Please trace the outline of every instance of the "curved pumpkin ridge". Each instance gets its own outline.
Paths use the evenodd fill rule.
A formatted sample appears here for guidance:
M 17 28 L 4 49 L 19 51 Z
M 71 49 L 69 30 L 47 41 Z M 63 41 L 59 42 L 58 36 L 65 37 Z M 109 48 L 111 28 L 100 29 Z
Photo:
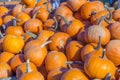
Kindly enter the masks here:
M 39 47 L 42 48 L 46 46 L 46 45 L 52 42 L 53 41 L 48 41 L 44 43 Z

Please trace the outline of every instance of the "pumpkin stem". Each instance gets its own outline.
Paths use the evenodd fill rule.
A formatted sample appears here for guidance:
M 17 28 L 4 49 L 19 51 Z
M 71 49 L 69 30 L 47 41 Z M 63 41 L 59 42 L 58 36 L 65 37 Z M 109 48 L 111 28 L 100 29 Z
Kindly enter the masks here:
M 39 47 L 42 48 L 48 44 L 52 42 L 53 41 L 48 41 L 44 43 Z
M 84 63 L 80 61 L 68 61 L 67 64 L 79 64 L 83 66 L 84 66 Z
M 105 8 L 109 11 L 109 19 L 106 19 L 105 17 L 105 21 L 110 24 L 112 19 L 112 12 L 110 8 L 106 5 L 105 4 Z
M 6 27 L 3 23 L 2 27 L 4 32 L 5 32 L 6 28 Z
M 103 49 L 102 57 L 100 58 L 105 59 L 106 55 L 106 49 Z
M 106 17 L 107 15 L 103 16 L 102 16 L 98 23 L 99 28 L 101 26 L 103 21 Z
M 99 36 L 99 41 L 97 45 L 98 46 L 94 48 L 97 50 L 99 50 L 101 46 L 101 36 Z
M 66 65 L 67 63 L 68 68 L 72 69 L 71 63 L 67 62 Z
M 49 6 L 50 1 L 48 0 L 46 0 L 48 1 L 43 4 L 46 6 L 48 12 L 51 13 L 52 13 L 53 9 L 51 9 L 50 11 Z
M 63 16 L 59 15 L 56 16 L 58 16 L 64 21 L 67 26 L 71 25 L 69 24 L 71 23 L 67 21 Z
M 32 18 L 33 19 L 35 19 L 37 15 L 40 11 L 39 9 L 38 11 L 36 11 Z
M 4 37 L 0 29 L 0 39 Z
M 13 18 L 13 26 L 17 26 L 16 18 Z
M 57 30 L 58 28 L 58 22 L 55 16 L 53 18 L 55 22 L 55 26 L 54 29 Z
M 111 79 L 111 74 L 109 72 L 106 76 L 105 80 L 111 80 L 110 77 Z
M 37 35 L 29 31 L 27 31 L 25 32 L 33 38 L 36 39 L 37 37 Z
M 62 52 L 65 53 L 64 48 L 65 50 L 64 45 L 64 41 L 62 40 L 60 41 L 60 45 L 62 48 Z
M 22 11 L 24 11 L 26 6 L 24 3 L 22 6 Z
M 28 73 L 32 71 L 30 67 L 30 63 L 29 59 L 27 59 L 26 66 L 26 72 Z

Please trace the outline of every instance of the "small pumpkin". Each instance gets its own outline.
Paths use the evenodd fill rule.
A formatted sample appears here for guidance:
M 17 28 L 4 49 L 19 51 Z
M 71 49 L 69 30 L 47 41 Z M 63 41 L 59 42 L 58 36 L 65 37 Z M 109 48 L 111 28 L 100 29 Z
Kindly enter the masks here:
M 67 0 L 67 5 L 71 10 L 75 12 L 76 11 L 78 11 L 81 7 L 81 6 L 87 2 L 87 0 Z
M 64 47 L 71 41 L 71 37 L 66 33 L 62 32 L 58 32 L 54 34 L 50 39 L 52 41 L 49 45 L 50 50 L 63 51 L 64 52 L 65 51 Z
M 120 14 L 120 9 L 119 8 L 113 12 L 113 19 L 117 21 L 120 21 L 120 17 L 119 12 Z
M 85 72 L 87 73 L 89 77 L 93 78 L 104 79 L 108 73 L 110 73 L 112 78 L 113 78 L 115 74 L 116 68 L 112 61 L 109 60 L 105 58 L 106 56 L 106 52 L 104 48 L 102 55 L 103 54 L 102 56 L 88 56 L 90 57 L 86 58 L 85 62 L 84 67 Z
M 89 80 L 85 75 L 85 74 L 81 72 L 78 68 L 73 68 L 71 69 L 70 69 L 63 74 L 61 78 L 61 80 L 74 80 L 72 79 L 79 80 Z
M 8 15 L 4 17 L 3 22 L 5 24 L 12 20 L 13 19 L 15 18 L 11 15 Z
M 2 18 L 0 16 L 0 28 L 2 26 L 3 22 Z
M 23 4 L 27 5 L 25 6 L 30 6 L 34 7 L 36 4 L 36 0 L 22 0 Z
M 40 80 L 38 79 L 43 80 L 44 80 L 44 78 L 42 74 L 40 72 L 36 71 L 32 71 L 31 68 L 30 63 L 29 65 L 29 60 L 27 60 L 26 69 L 26 73 L 25 73 L 18 79 L 21 80 Z
M 120 55 L 119 50 L 120 44 L 120 40 L 111 40 L 106 46 L 106 54 L 109 60 L 110 59 L 117 67 L 118 65 L 119 67 L 120 63 L 119 56 L 120 58 L 119 53 Z
M 36 65 L 31 62 L 27 63 L 27 61 L 23 63 L 17 67 L 16 72 L 16 77 L 19 79 L 21 76 L 22 75 L 25 73 L 26 73 L 26 66 L 27 68 L 26 64 L 30 64 L 29 65 L 32 71 L 38 71 L 36 66 L 34 66 Z
M 66 61 L 67 63 L 67 59 L 65 55 L 64 54 L 64 53 L 56 51 L 50 51 L 47 56 L 45 60 L 45 65 L 47 72 L 48 72 L 54 69 L 59 67 L 63 68 L 67 68 Z
M 77 41 L 71 41 L 68 45 L 67 43 L 66 50 L 66 54 L 68 61 L 77 61 L 81 60 L 81 50 L 83 46 L 83 44 Z
M 2 62 L 0 62 L 0 78 L 4 78 L 11 77 L 13 73 L 10 66 L 6 63 Z
M 30 59 L 30 61 L 34 63 L 37 67 L 39 67 L 44 64 L 44 59 L 46 58 L 47 54 L 48 50 L 47 52 L 46 44 L 50 43 L 52 41 L 47 41 L 49 42 L 46 42 L 38 46 L 32 46 L 28 48 L 30 49 L 28 49 L 24 52 L 24 56 L 25 60 Z
M 15 56 L 14 55 L 13 53 L 6 52 L 2 52 L 0 55 L 0 62 L 2 62 L 10 64 L 11 59 Z
M 13 35 L 9 34 L 10 35 L 6 35 L 4 38 L 3 43 L 3 50 L 9 52 L 16 54 L 18 54 L 22 49 L 24 45 L 24 41 L 22 37 L 20 36 Z
M 23 26 L 26 21 L 30 19 L 30 17 L 27 13 L 23 12 L 21 12 L 16 15 L 16 19 L 21 20 L 17 22 L 18 27 L 19 26 Z
M 6 35 L 10 34 L 18 36 L 20 36 L 24 35 L 24 32 L 22 27 L 21 26 L 17 26 L 15 17 L 13 20 L 13 26 L 9 26 L 6 30 L 5 33 Z
M 86 20 L 90 19 L 91 15 L 96 12 L 96 13 L 100 11 L 104 10 L 104 6 L 102 2 L 98 1 L 94 1 L 92 2 L 87 2 L 84 4 L 83 5 L 80 10 L 80 14 L 83 19 Z
M 29 31 L 35 34 L 38 34 L 43 28 L 43 26 L 41 25 L 43 25 L 41 21 L 38 19 L 36 19 L 36 16 L 38 12 L 36 12 L 33 17 L 33 18 L 25 22 L 24 26 L 24 30 L 27 31 Z
M 110 37 L 110 33 L 108 29 L 104 27 L 101 26 L 102 21 L 105 19 L 105 16 L 101 18 L 98 25 L 93 25 L 87 28 L 84 35 L 84 38 L 87 43 L 92 43 L 90 42 L 94 43 L 98 43 L 99 39 L 99 36 L 101 36 L 101 45 L 103 45 L 103 46 L 107 44 L 109 42 L 111 35 Z
M 17 67 L 23 63 L 25 62 L 24 55 L 22 54 L 18 54 L 16 55 L 11 59 L 10 64 L 11 69 L 15 72 L 16 72 Z
M 9 11 L 8 8 L 7 8 L 4 6 L 0 6 L 0 17 L 1 17 L 5 16 L 8 12 Z

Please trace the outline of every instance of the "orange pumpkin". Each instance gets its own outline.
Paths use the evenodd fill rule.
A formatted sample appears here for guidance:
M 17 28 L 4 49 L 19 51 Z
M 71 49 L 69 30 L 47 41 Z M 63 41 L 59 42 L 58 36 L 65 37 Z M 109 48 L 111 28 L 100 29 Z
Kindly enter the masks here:
M 86 29 L 84 36 L 85 40 L 87 43 L 92 43 L 90 42 L 94 43 L 98 43 L 99 39 L 99 36 L 101 36 L 101 45 L 105 45 L 109 42 L 110 38 L 110 33 L 108 29 L 104 27 L 101 26 L 101 24 L 105 17 L 102 17 L 98 25 L 93 25 Z
M 47 42 L 46 42 L 38 46 L 32 46 L 28 48 L 30 49 L 28 49 L 24 52 L 24 56 L 26 60 L 29 59 L 30 59 L 30 61 L 34 63 L 37 67 L 40 67 L 43 63 L 44 65 L 44 60 L 46 57 L 47 53 L 47 49 L 45 45 L 47 45 L 45 44 L 50 42 L 51 41 Z
M 9 34 L 10 35 L 6 35 L 4 38 L 3 43 L 3 50 L 9 52 L 16 54 L 18 54 L 22 49 L 24 45 L 24 41 L 21 36 L 17 36 Z
M 120 9 L 118 7 L 118 9 L 114 11 L 113 15 L 113 19 L 117 21 L 120 21 L 120 16 L 119 12 L 120 14 Z
M 23 54 L 18 54 L 16 55 L 12 58 L 10 62 L 10 66 L 14 72 L 16 71 L 17 67 L 23 63 L 24 61 L 25 63 L 24 56 Z
M 13 26 L 9 26 L 6 30 L 5 33 L 6 35 L 10 34 L 18 36 L 22 36 L 24 33 L 23 28 L 21 26 L 17 26 L 16 23 L 16 19 L 13 19 Z
M 87 2 L 87 0 L 67 0 L 67 5 L 73 12 L 74 10 L 74 12 L 79 10 L 81 6 Z
M 66 54 L 68 61 L 77 61 L 81 60 L 81 50 L 83 46 L 83 44 L 77 41 L 71 41 L 66 47 Z
M 17 67 L 16 72 L 16 77 L 19 79 L 21 76 L 22 75 L 25 73 L 26 73 L 26 64 L 30 64 L 29 65 L 32 71 L 37 71 L 37 67 L 35 66 L 36 65 L 31 62 L 29 63 L 25 62 L 23 63 Z
M 52 36 L 50 40 L 52 41 L 49 45 L 50 50 L 63 51 L 63 53 L 65 49 L 63 48 L 71 41 L 71 37 L 66 33 L 60 32 L 55 33 L 53 36 Z
M 3 22 L 2 18 L 0 16 L 0 28 L 2 26 Z
M 36 0 L 22 0 L 23 4 L 25 4 L 25 5 L 34 7 L 36 4 Z
M 49 17 L 49 13 L 45 8 L 41 8 L 39 5 L 37 8 L 36 6 L 33 10 L 32 14 L 33 16 L 36 12 L 37 10 L 38 13 L 36 17 L 42 21 L 43 22 L 45 22 Z
M 10 60 L 14 57 L 14 54 L 12 53 L 6 52 L 2 52 L 0 55 L 0 62 L 2 62 L 10 64 Z
M 24 35 L 23 35 L 25 43 L 26 43 L 34 39 L 29 35 L 30 34 L 24 33 Z M 26 45 L 27 44 L 25 44 L 25 45 Z
M 119 50 L 120 44 L 120 40 L 111 40 L 106 46 L 106 54 L 108 58 L 109 59 L 117 66 L 119 66 L 120 64 L 120 59 L 119 61 L 120 55 L 119 56 L 120 53 L 119 52 L 120 48 Z
M 55 11 L 54 15 L 57 19 L 59 21 L 62 19 L 57 16 L 60 15 L 64 17 L 68 16 L 72 16 L 73 14 L 71 10 L 66 6 L 62 6 L 58 7 Z
M 8 15 L 4 17 L 3 22 L 5 24 L 12 20 L 13 18 L 14 20 L 14 17 L 10 15 Z
M 68 67 L 67 66 L 66 64 L 67 60 L 66 55 L 65 57 L 64 53 L 56 51 L 50 51 L 47 56 L 45 60 L 45 65 L 47 72 L 48 72 L 54 69 L 59 67 L 64 68 Z
M 8 8 L 7 8 L 4 6 L 0 6 L 0 17 L 1 17 L 5 16 L 8 12 L 9 11 Z
M 26 21 L 30 19 L 30 16 L 24 12 L 21 12 L 16 15 L 16 19 L 17 19 L 21 20 L 17 22 L 18 27 L 19 26 L 23 26 Z
M 23 9 L 23 5 L 22 4 L 18 4 L 16 5 L 15 5 L 12 11 L 12 16 L 14 16 L 15 17 L 20 11 L 21 13 Z
M 120 22 L 113 22 L 115 23 L 111 23 L 109 27 L 108 27 L 111 35 L 111 39 L 120 39 L 120 32 L 118 30 L 120 29 L 119 24 L 120 26 Z
M 109 60 L 104 57 L 106 57 L 105 53 L 107 52 L 103 51 L 103 55 L 101 57 L 99 56 L 88 56 L 90 57 L 86 58 L 85 62 L 84 67 L 85 72 L 87 73 L 89 77 L 93 78 L 97 78 L 100 79 L 98 78 L 102 79 L 105 78 L 108 73 L 110 73 L 112 78 L 113 77 L 114 77 L 116 69 L 116 68 L 112 61 Z
M 43 75 L 39 72 L 35 70 L 36 71 L 32 71 L 31 66 L 29 60 L 29 58 L 26 63 L 26 73 L 24 73 L 24 74 L 20 76 L 19 80 L 40 80 L 38 79 L 43 80 L 44 80 L 44 79 Z M 32 66 L 32 68 L 33 68 L 33 67 Z
M 1 62 L 0 63 L 0 78 L 4 78 L 11 77 L 13 73 L 12 72 L 11 68 L 10 67 L 7 63 Z
M 22 11 L 24 12 L 30 16 L 31 18 L 32 16 L 32 14 L 33 8 L 27 8 Z
M 87 2 L 84 4 L 83 5 L 80 10 L 81 17 L 85 20 L 91 19 L 90 18 L 93 13 L 101 12 L 100 11 L 104 10 L 104 6 L 102 2 L 98 1 L 94 1 L 92 2 Z
M 90 80 L 83 74 L 85 73 L 82 73 L 79 69 L 75 68 L 71 68 L 73 69 L 70 69 L 63 74 L 61 78 L 61 80 L 74 80 L 72 79 L 79 80 Z
M 83 42 L 81 43 L 85 43 L 84 37 L 85 29 L 82 29 L 82 31 L 81 29 L 77 35 L 77 40 Z
M 56 68 L 52 70 L 48 73 L 47 80 L 60 80 L 62 76 L 67 70 L 67 68 Z
M 39 19 L 35 19 L 37 14 L 38 13 L 35 13 L 32 19 L 29 20 L 25 22 L 24 26 L 24 30 L 27 31 L 29 31 L 33 33 L 38 34 L 43 28 L 42 23 Z

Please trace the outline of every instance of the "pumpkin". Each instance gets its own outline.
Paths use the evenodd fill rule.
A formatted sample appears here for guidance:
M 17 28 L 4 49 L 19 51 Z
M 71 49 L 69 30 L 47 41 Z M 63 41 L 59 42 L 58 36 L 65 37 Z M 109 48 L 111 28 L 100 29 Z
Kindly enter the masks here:
M 107 44 L 109 42 L 110 38 L 110 33 L 108 29 L 104 27 L 101 26 L 102 21 L 104 20 L 105 16 L 101 18 L 98 25 L 93 25 L 87 28 L 84 34 L 84 38 L 87 43 L 92 43 L 90 42 L 94 43 L 98 43 L 99 39 L 99 36 L 101 36 L 101 45 L 103 45 L 103 46 Z
M 8 12 L 9 11 L 8 8 L 7 8 L 4 6 L 0 6 L 0 17 L 1 17 L 5 16 Z
M 16 54 L 18 54 L 22 49 L 24 45 L 24 41 L 21 36 L 19 36 L 8 34 L 10 35 L 6 35 L 4 38 L 3 43 L 3 50 L 9 52 Z
M 65 19 L 68 23 L 69 22 L 74 20 L 76 19 L 72 16 L 67 15 L 65 18 L 64 16 L 64 19 L 61 19 L 59 26 L 60 26 L 60 30 L 63 32 L 65 32 L 66 22 L 64 20 Z
M 120 40 L 111 40 L 106 46 L 106 54 L 108 58 L 109 59 L 117 66 L 119 66 L 120 64 L 119 56 L 120 58 L 119 54 Z
M 38 46 L 32 46 L 28 48 L 30 49 L 28 49 L 24 52 L 24 56 L 25 60 L 30 59 L 30 61 L 34 63 L 37 67 L 39 67 L 44 64 L 44 60 L 46 57 L 47 53 L 47 49 L 45 45 L 51 42 L 52 41 L 47 41 L 49 42 L 46 42 Z
M 26 69 L 26 73 L 22 75 L 19 79 L 20 80 L 44 80 L 44 78 L 42 74 L 40 72 L 36 71 L 32 71 L 31 68 L 30 63 L 29 65 L 29 60 L 27 60 Z
M 19 4 L 15 5 L 12 11 L 12 16 L 14 16 L 14 17 L 20 12 L 22 12 L 24 6 L 22 4 Z
M 87 58 L 86 59 L 84 65 L 84 69 L 88 76 L 92 78 L 96 78 L 101 79 L 105 78 L 107 74 L 111 74 L 111 77 L 114 77 L 116 69 L 116 68 L 112 61 L 109 60 L 105 58 L 106 56 L 106 52 L 104 48 L 102 55 L 103 54 L 102 56 L 90 56 Z
M 19 26 L 23 26 L 26 21 L 30 19 L 30 16 L 24 12 L 20 12 L 16 15 L 16 19 L 17 19 L 21 20 L 17 22 L 18 27 Z
M 9 26 L 6 30 L 5 33 L 6 35 L 10 34 L 18 36 L 20 36 L 24 35 L 24 32 L 22 27 L 21 26 L 17 26 L 15 17 L 13 20 L 13 26 Z
M 10 66 L 15 73 L 17 68 L 17 67 L 23 63 L 24 61 L 25 63 L 24 55 L 22 54 L 18 54 L 16 55 L 12 58 L 10 62 Z
M 67 16 L 72 16 L 73 14 L 71 10 L 66 6 L 61 6 L 59 7 L 55 10 L 54 15 L 59 22 L 60 20 L 62 19 L 57 16 L 60 15 L 64 17 Z
M 67 0 L 67 5 L 73 12 L 74 10 L 74 12 L 79 10 L 81 6 L 87 2 L 87 0 Z
M 61 78 L 61 80 L 74 80 L 72 79 L 79 80 L 90 80 L 83 74 L 85 73 L 82 73 L 79 69 L 75 68 L 71 68 L 73 69 L 70 69 L 63 74 Z
M 48 30 L 41 30 L 43 31 L 39 31 L 41 32 L 39 33 L 37 38 L 38 40 L 43 42 L 43 43 L 47 41 L 53 36 L 55 32 Z
M 43 22 L 45 22 L 49 17 L 49 13 L 45 8 L 41 8 L 40 6 L 36 7 L 35 7 L 32 12 L 32 16 L 33 15 L 37 12 L 38 12 L 36 17 L 42 21 Z
M 52 70 L 48 73 L 47 80 L 61 80 L 62 75 L 69 69 L 66 68 L 56 68 Z
M 28 34 L 26 33 L 25 32 L 23 36 L 25 43 L 26 46 L 26 43 L 34 39 Z
M 84 36 L 85 30 L 86 29 L 82 29 L 82 31 L 81 29 L 77 35 L 77 40 L 80 41 L 85 44 Z
M 50 39 L 52 41 L 49 45 L 50 50 L 63 51 L 64 53 L 65 49 L 64 48 L 66 45 L 67 44 L 71 41 L 71 37 L 66 33 L 62 32 L 58 32 L 54 34 Z
M 32 12 L 33 8 L 27 8 L 22 11 L 24 12 L 30 16 L 31 18 L 32 16 Z
M 2 52 L 0 55 L 0 62 L 2 62 L 10 64 L 10 60 L 14 57 L 14 54 L 12 53 L 6 52 Z
M 98 44 L 94 43 L 90 43 L 84 46 L 81 50 L 81 58 L 83 62 L 86 60 L 86 55 L 87 55 L 91 52 L 95 51 L 102 52 L 103 48 L 101 46 L 101 37 L 99 37 L 99 41 Z M 97 52 L 96 53 L 97 55 Z
M 4 78 L 11 77 L 13 73 L 12 72 L 11 68 L 10 67 L 7 63 L 1 62 L 0 63 L 0 78 Z
M 33 18 L 25 22 L 24 26 L 24 30 L 27 31 L 29 31 L 33 33 L 38 34 L 43 28 L 42 23 L 39 19 L 35 19 L 38 12 L 36 12 L 33 17 Z
M 81 60 L 81 50 L 83 46 L 83 44 L 77 41 L 71 41 L 68 45 L 67 43 L 66 50 L 66 56 L 69 62 L 70 61 L 77 61 Z
M 119 8 L 113 12 L 113 19 L 117 21 L 119 21 L 120 19 L 120 14 L 119 16 L 120 10 Z
M 5 24 L 12 20 L 13 18 L 14 20 L 14 17 L 10 15 L 8 15 L 4 17 L 3 22 Z
M 34 65 L 36 64 L 31 63 L 33 62 L 27 63 L 27 61 L 23 63 L 17 67 L 16 72 L 16 77 L 19 79 L 21 76 L 22 75 L 25 73 L 26 73 L 26 64 L 30 64 L 29 65 L 32 71 L 38 71 L 36 66 Z
M 23 4 L 25 4 L 25 5 L 34 7 L 36 4 L 36 0 L 22 0 Z
M 60 15 L 57 16 L 59 16 L 63 19 L 66 24 L 65 29 L 64 27 L 64 31 L 68 33 L 71 37 L 75 38 L 78 32 L 83 28 L 84 28 L 84 26 L 82 22 L 76 19 L 72 21 L 68 22 L 68 21 L 64 19 L 65 18 Z
M 67 60 L 66 55 L 65 57 L 64 53 L 56 51 L 50 51 L 47 56 L 45 60 L 45 65 L 47 72 L 48 72 L 54 69 L 59 67 L 64 68 L 68 67 L 67 66 L 66 64 Z
M 94 13 L 100 12 L 100 11 L 104 10 L 104 6 L 102 2 L 98 1 L 94 1 L 92 2 L 87 2 L 84 4 L 83 5 L 80 10 L 80 14 L 83 19 L 86 20 L 90 19 L 91 15 Z
M 120 27 L 119 28 L 120 23 L 118 22 L 114 22 L 113 24 L 112 22 L 108 28 L 110 32 L 111 36 L 111 39 L 120 39 L 120 35 L 119 37 L 120 31 L 119 33 Z

